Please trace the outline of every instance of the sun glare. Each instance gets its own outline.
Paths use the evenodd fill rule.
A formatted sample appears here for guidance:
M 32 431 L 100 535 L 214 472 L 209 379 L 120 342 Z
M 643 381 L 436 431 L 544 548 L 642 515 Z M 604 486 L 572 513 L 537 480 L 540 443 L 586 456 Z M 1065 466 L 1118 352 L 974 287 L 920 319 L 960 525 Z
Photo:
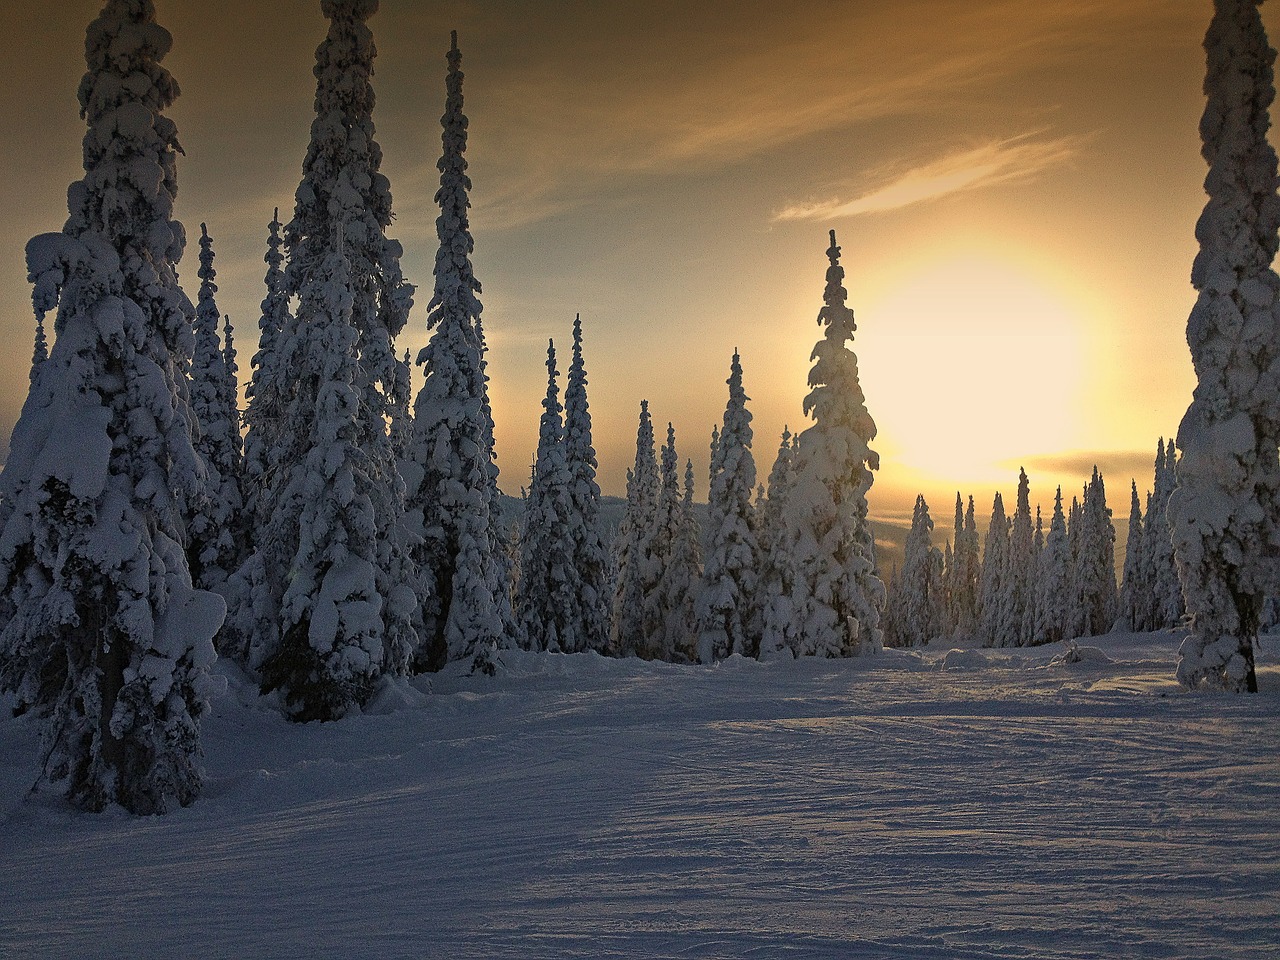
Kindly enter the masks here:
M 1077 417 L 1086 383 L 1086 312 L 1071 293 L 1023 266 L 976 254 L 935 261 L 910 274 L 882 297 L 856 306 L 859 318 L 857 351 L 869 407 L 877 422 L 885 476 L 901 470 L 939 481 L 960 484 L 1007 481 L 1011 460 L 1074 447 L 1077 440 Z

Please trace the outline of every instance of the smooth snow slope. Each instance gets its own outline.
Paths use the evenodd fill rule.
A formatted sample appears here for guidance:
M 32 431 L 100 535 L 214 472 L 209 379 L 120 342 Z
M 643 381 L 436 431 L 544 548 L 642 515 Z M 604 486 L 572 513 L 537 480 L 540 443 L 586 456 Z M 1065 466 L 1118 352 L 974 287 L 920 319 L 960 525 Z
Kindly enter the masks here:
M 373 714 L 328 725 L 289 726 L 234 680 L 206 725 L 208 787 L 200 803 L 165 818 L 75 815 L 48 789 L 25 801 L 38 749 L 31 720 L 0 718 L 0 957 L 752 958 L 1274 958 L 1280 951 L 1280 667 L 1268 643 L 1260 696 L 1189 695 L 1172 684 L 1176 635 L 1104 637 L 1075 665 L 1048 664 L 1062 650 L 889 652 L 867 660 L 759 664 L 735 659 L 712 669 L 552 655 L 504 654 L 509 669 L 494 680 L 442 674 L 429 697 L 406 682 L 385 689 Z

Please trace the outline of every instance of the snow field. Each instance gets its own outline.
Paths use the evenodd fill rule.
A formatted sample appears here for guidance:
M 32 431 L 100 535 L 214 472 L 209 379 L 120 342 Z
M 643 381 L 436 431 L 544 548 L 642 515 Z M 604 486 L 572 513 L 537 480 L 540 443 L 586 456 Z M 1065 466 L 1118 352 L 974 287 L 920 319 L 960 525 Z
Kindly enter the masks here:
M 330 724 L 290 725 L 234 675 L 204 726 L 208 783 L 199 803 L 161 818 L 74 814 L 52 787 L 25 801 L 37 748 L 35 723 L 24 717 L 0 722 L 0 957 L 893 958 L 1274 957 L 1280 949 L 1280 821 L 1280 671 L 1274 639 L 1263 646 L 1262 693 L 1257 697 L 1187 694 L 1172 679 L 1178 636 L 1161 634 L 1095 637 L 1076 664 L 1049 664 L 1063 649 L 890 651 L 868 659 L 758 663 L 736 657 L 713 668 L 504 651 L 505 669 L 494 679 L 466 677 L 455 666 L 433 679 L 387 683 L 364 716 Z

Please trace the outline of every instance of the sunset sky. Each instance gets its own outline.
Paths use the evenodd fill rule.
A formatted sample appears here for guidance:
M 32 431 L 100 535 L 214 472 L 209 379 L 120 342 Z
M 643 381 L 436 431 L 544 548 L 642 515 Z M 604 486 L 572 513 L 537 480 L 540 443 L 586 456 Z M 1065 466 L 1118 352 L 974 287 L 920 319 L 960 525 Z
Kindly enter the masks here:
M 956 489 L 975 494 L 982 515 L 998 487 L 1011 500 L 1022 464 L 1047 515 L 1056 483 L 1077 494 L 1093 462 L 1103 467 L 1118 525 L 1127 517 L 1130 476 L 1147 489 L 1156 438 L 1174 432 L 1194 385 L 1183 330 L 1194 297 L 1188 279 L 1205 170 L 1197 135 L 1210 0 L 802 0 L 791 2 L 385 1 L 371 23 L 378 46 L 376 123 L 394 196 L 406 275 L 420 290 L 402 349 L 422 346 L 435 246 L 433 206 L 449 29 L 459 30 L 469 119 L 475 265 L 482 283 L 502 488 L 518 495 L 536 444 L 548 336 L 567 351 L 574 312 L 582 312 L 602 487 L 618 495 L 633 454 L 637 403 L 647 397 L 660 428 L 674 421 L 681 455 L 693 456 L 704 499 L 708 436 L 723 412 L 730 355 L 740 349 L 755 422 L 757 467 L 766 476 L 784 423 L 798 427 L 823 284 L 828 229 L 837 229 L 859 329 L 855 346 L 883 463 L 870 498 L 874 515 L 897 517 L 924 491 L 940 528 L 948 528 Z M 204 219 L 216 243 L 220 309 L 232 317 L 246 379 L 262 293 L 265 227 L 276 204 L 288 220 L 312 117 L 314 50 L 326 31 L 318 0 L 156 0 L 159 20 L 176 38 L 167 64 L 184 91 L 172 111 L 183 146 L 178 214 L 194 237 Z M 98 0 L 61 0 L 52 4 L 5 4 L 11 36 L 0 64 L 0 331 L 0 436 L 6 440 L 26 391 L 33 326 L 23 252 L 28 237 L 62 227 L 67 185 L 80 176 L 82 124 L 74 96 L 83 68 L 83 34 Z M 194 300 L 195 250 L 179 268 Z M 1279 36 L 1278 4 L 1263 5 L 1264 21 Z

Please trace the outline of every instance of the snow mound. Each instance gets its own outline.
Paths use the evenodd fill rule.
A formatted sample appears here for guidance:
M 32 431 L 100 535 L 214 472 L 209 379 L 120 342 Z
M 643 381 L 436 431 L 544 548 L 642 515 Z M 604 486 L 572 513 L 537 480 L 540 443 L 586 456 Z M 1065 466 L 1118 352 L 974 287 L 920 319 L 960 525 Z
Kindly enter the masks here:
M 405 710 L 417 710 L 426 708 L 430 701 L 431 686 L 430 681 L 422 678 L 383 677 L 369 702 L 363 710 L 364 715 L 381 716 L 390 715 Z
M 947 651 L 938 662 L 938 668 L 942 670 L 962 671 L 979 670 L 992 666 L 992 660 L 977 650 L 956 648 Z
M 1080 646 L 1074 641 L 1069 641 L 1064 652 L 1052 658 L 1048 666 L 1063 666 L 1081 663 L 1086 664 L 1110 664 L 1115 662 L 1106 653 L 1096 646 Z

